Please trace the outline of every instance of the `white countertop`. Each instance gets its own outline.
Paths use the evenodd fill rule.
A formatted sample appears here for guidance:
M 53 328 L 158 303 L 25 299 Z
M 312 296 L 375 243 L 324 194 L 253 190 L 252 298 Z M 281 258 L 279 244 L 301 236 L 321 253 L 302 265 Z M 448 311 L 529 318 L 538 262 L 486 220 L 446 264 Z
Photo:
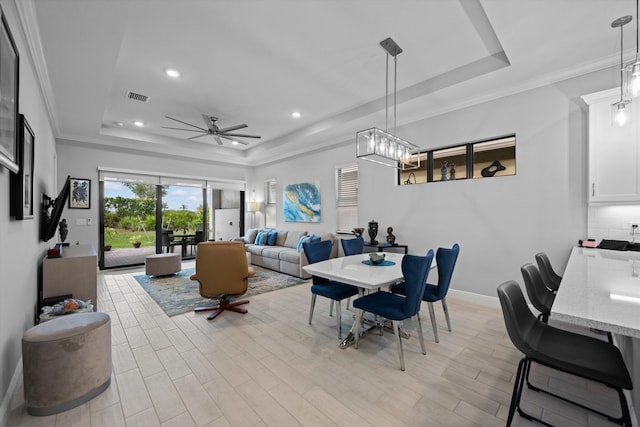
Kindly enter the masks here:
M 551 311 L 551 318 L 577 325 L 595 328 L 623 335 L 640 338 L 640 252 L 622 251 L 575 247 L 572 252 Z

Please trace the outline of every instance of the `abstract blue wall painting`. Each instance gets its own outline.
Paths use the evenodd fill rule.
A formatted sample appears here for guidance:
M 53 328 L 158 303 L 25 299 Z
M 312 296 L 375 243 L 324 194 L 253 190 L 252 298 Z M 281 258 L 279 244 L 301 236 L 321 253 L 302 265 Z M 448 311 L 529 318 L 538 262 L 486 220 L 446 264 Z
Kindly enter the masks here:
M 284 190 L 283 205 L 283 213 L 284 221 L 289 222 L 320 222 L 321 217 L 320 202 L 320 184 L 317 182 L 293 184 L 285 186 Z

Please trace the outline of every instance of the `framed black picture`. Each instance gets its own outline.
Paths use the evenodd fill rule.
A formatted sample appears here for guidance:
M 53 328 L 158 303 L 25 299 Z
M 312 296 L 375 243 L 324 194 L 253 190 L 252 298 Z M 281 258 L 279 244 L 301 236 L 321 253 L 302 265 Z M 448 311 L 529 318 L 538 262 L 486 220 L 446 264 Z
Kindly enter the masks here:
M 74 209 L 90 209 L 90 195 L 91 179 L 71 178 L 70 181 L 71 193 L 69 199 L 69 208 Z
M 18 159 L 19 172 L 11 174 L 11 195 L 10 214 L 19 220 L 26 219 L 32 219 L 34 215 L 33 197 L 34 175 L 34 146 L 35 136 L 24 115 L 20 114 L 19 119 L 20 126 L 18 132 L 19 137 L 18 150 Z
M 18 99 L 19 57 L 15 43 L 7 23 L 5 15 L 0 7 L 1 22 L 0 35 L 0 165 L 4 166 L 16 174 L 19 170 L 18 159 L 19 155 L 18 144 L 19 140 L 18 135 Z

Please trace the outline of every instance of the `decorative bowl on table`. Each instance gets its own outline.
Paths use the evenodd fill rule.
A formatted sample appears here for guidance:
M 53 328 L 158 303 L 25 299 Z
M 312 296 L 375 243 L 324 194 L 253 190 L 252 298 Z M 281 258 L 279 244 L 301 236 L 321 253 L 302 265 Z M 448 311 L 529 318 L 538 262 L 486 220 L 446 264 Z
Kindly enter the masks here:
M 370 262 L 373 264 L 381 264 L 385 259 L 385 254 L 380 254 L 373 252 L 374 253 L 370 253 L 369 258 Z
M 361 237 L 363 234 L 365 229 L 363 228 L 353 228 L 353 232 L 356 237 Z

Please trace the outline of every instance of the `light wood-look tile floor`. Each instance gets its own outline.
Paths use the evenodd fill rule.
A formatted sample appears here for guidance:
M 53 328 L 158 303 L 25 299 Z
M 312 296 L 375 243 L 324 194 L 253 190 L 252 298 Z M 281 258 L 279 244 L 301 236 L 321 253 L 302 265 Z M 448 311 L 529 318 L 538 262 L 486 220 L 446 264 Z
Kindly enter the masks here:
M 169 318 L 132 277 L 142 270 L 99 273 L 98 307 L 111 315 L 113 371 L 111 386 L 103 393 L 84 405 L 54 416 L 32 417 L 25 412 L 22 388 L 16 393 L 8 422 L 9 427 L 56 426 L 60 427 L 175 426 L 275 426 L 500 426 L 505 424 L 517 365 L 521 356 L 508 339 L 500 310 L 448 298 L 453 330 L 448 333 L 440 305 L 437 309 L 440 343 L 434 343 L 426 305 L 421 313 L 428 355 L 422 355 L 413 324 L 405 324 L 412 337 L 404 342 L 406 372 L 400 371 L 393 334 L 371 335 L 361 340 L 360 348 L 339 349 L 334 317 L 329 317 L 329 300 L 318 298 L 312 326 L 307 324 L 310 294 L 306 284 L 252 297 L 246 315 L 226 312 L 213 322 L 207 321 L 205 313 L 189 313 Z M 605 387 L 534 365 L 531 375 L 535 382 L 560 390 L 590 405 L 619 414 L 616 394 Z M 557 426 L 605 426 L 613 424 L 584 410 L 538 393 L 525 391 L 523 407 Z M 348 330 L 353 320 L 352 311 L 343 311 L 343 329 Z M 514 426 L 534 425 L 517 417 Z

